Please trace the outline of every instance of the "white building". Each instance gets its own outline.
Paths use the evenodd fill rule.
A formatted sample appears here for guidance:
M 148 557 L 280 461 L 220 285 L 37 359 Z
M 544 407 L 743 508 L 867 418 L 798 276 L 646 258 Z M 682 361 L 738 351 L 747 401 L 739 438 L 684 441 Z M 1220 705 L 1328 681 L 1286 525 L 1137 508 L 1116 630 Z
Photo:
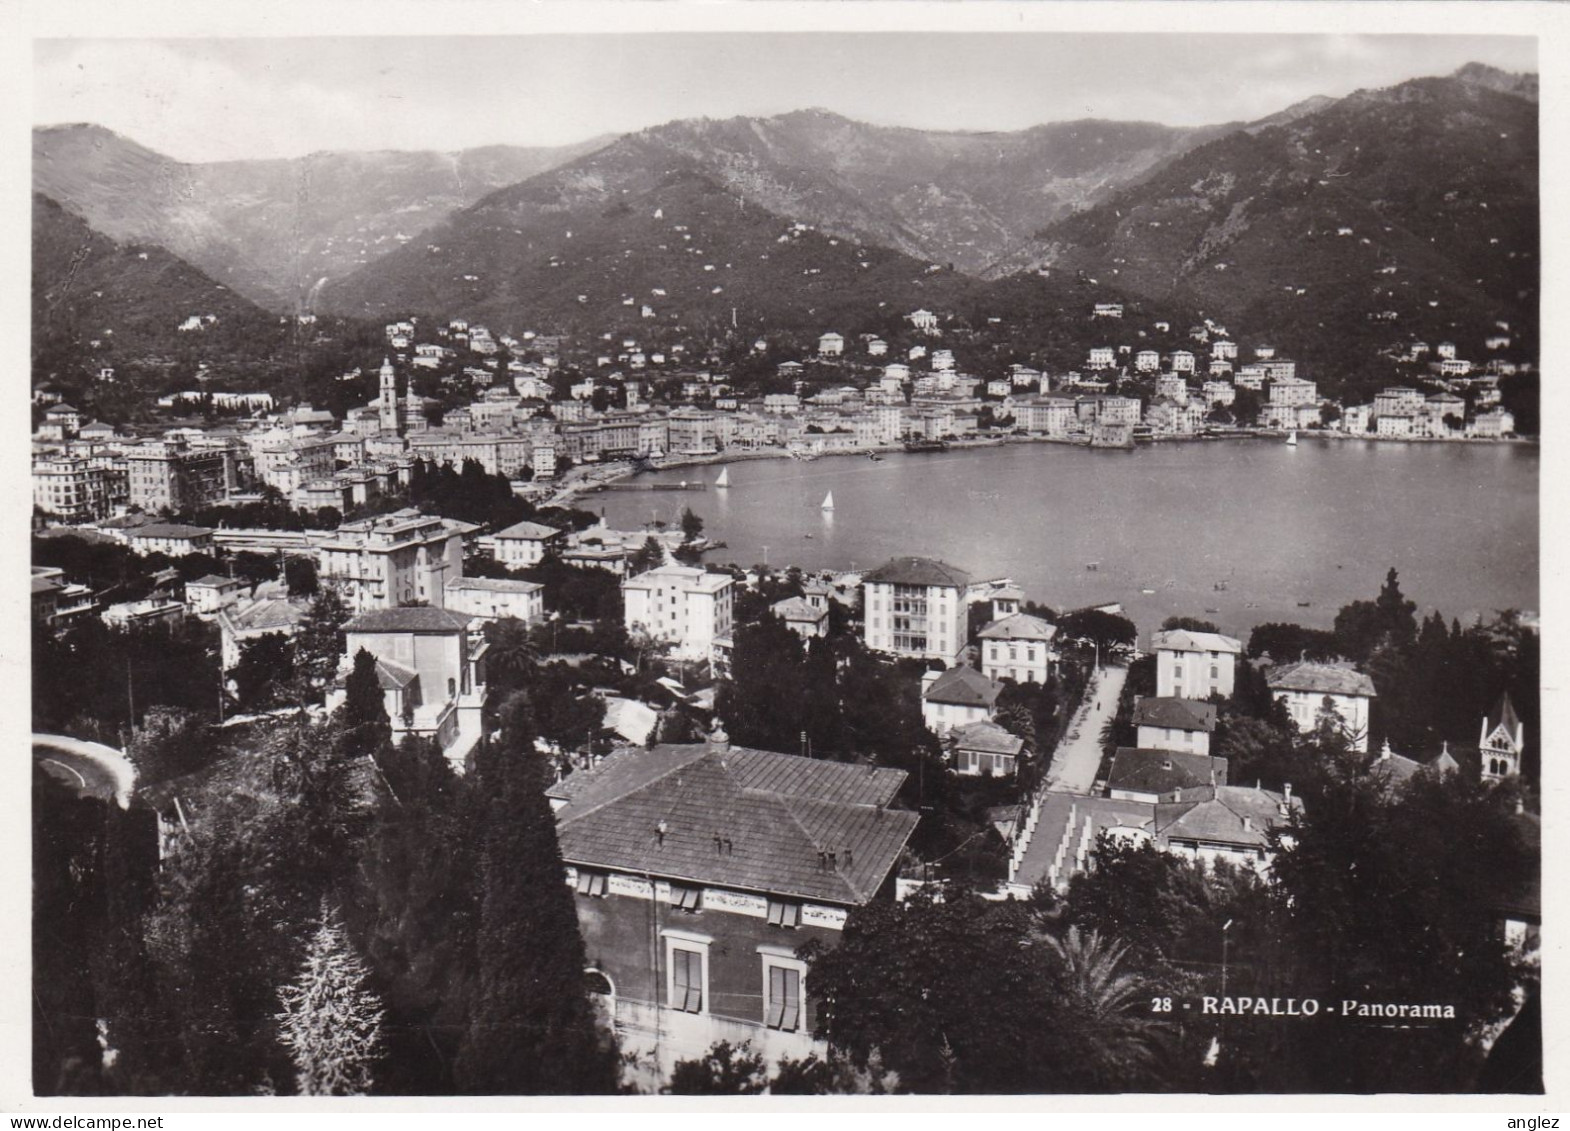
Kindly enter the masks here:
M 899 655 L 938 659 L 951 664 L 965 644 L 968 634 L 966 592 L 971 581 L 967 573 L 943 562 L 916 557 L 896 558 L 863 577 L 864 642 L 870 649 Z
M 1157 632 L 1152 635 L 1152 648 L 1157 658 L 1157 696 L 1204 700 L 1215 694 L 1230 697 L 1234 689 L 1236 659 L 1242 652 L 1241 641 L 1220 634 L 1179 629 Z
M 344 683 L 361 648 L 376 658 L 375 668 L 395 741 L 407 734 L 436 741 L 449 761 L 460 771 L 482 732 L 482 711 L 486 690 L 484 658 L 488 645 L 480 634 L 470 632 L 470 618 L 445 609 L 429 607 L 381 608 L 359 614 L 344 625 L 345 649 L 336 686 L 329 692 L 326 705 L 332 711 L 345 699 Z
M 509 618 L 532 622 L 544 619 L 543 585 L 523 580 L 457 577 L 447 580 L 444 607 L 449 611 L 485 620 Z
M 1057 657 L 1052 644 L 1057 632 L 1056 626 L 1030 614 L 1014 613 L 992 622 L 979 632 L 982 672 L 989 678 L 995 680 L 1009 679 L 1025 683 L 1043 684 L 1047 682 Z
M 534 522 L 523 521 L 479 540 L 479 547 L 490 554 L 497 562 L 510 568 L 520 568 L 538 564 L 543 558 L 548 548 L 560 545 L 562 532 L 558 529 Z
M 734 581 L 730 576 L 669 563 L 622 581 L 624 622 L 628 631 L 646 633 L 654 639 L 673 645 L 673 655 L 688 659 L 714 659 L 717 651 L 727 647 L 733 624 Z
M 1171 353 L 1171 368 L 1174 373 L 1191 374 L 1195 372 L 1195 355 L 1191 352 L 1184 349 Z
M 1217 710 L 1214 705 L 1187 699 L 1167 697 L 1145 697 L 1136 703 L 1133 718 L 1137 731 L 1137 746 L 1143 749 L 1172 750 L 1205 755 L 1210 754 L 1210 737 L 1216 726 Z
M 830 332 L 821 335 L 818 341 L 818 354 L 826 356 L 839 356 L 843 354 L 844 348 L 844 338 L 838 333 Z
M 1345 666 L 1304 661 L 1279 665 L 1268 673 L 1267 682 L 1275 699 L 1284 703 L 1298 730 L 1306 732 L 1315 729 L 1326 709 L 1333 711 L 1352 748 L 1365 754 L 1368 749 L 1369 708 L 1376 692 L 1370 677 Z
M 441 608 L 448 579 L 462 576 L 463 534 L 472 526 L 408 509 L 344 524 L 317 546 L 320 580 L 336 588 L 352 610 L 386 609 L 419 601 Z
M 826 604 L 816 604 L 800 597 L 786 599 L 771 605 L 770 612 L 781 619 L 795 632 L 805 640 L 826 635 L 828 630 L 828 610 Z
M 1004 685 L 967 666 L 959 665 L 941 673 L 929 671 L 922 678 L 922 708 L 923 720 L 928 728 L 941 735 L 953 728 L 990 720 Z

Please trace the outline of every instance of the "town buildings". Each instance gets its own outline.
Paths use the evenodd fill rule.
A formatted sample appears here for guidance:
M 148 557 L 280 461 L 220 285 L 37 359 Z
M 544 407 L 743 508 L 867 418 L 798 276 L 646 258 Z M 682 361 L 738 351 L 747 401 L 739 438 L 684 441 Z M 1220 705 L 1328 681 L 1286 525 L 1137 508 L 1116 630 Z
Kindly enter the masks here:
M 673 655 L 686 659 L 702 659 L 714 662 L 719 653 L 728 650 L 733 626 L 734 580 L 728 575 L 675 564 L 666 564 L 626 579 L 621 584 L 624 603 L 624 623 L 629 633 L 644 633 L 657 641 L 673 645 Z
M 965 665 L 958 665 L 943 672 L 927 671 L 922 680 L 922 716 L 927 727 L 940 735 L 953 728 L 990 720 L 996 709 L 997 700 L 1003 689 L 1002 684 Z
M 1156 632 L 1151 636 L 1151 647 L 1157 658 L 1157 696 L 1206 700 L 1215 693 L 1230 698 L 1234 689 L 1236 659 L 1242 652 L 1242 642 L 1220 634 L 1179 629 Z
M 444 603 L 447 580 L 462 576 L 463 535 L 471 526 L 408 509 L 343 524 L 317 547 L 319 574 L 322 582 L 336 588 L 348 606 L 357 611 L 390 608 L 419 601 L 440 608 Z
M 521 568 L 536 565 L 543 559 L 548 549 L 553 547 L 560 548 L 562 541 L 562 530 L 530 521 L 522 521 L 495 533 L 480 537 L 478 546 L 501 564 L 510 568 Z
M 446 580 L 444 606 L 450 612 L 482 620 L 513 618 L 527 622 L 537 622 L 544 618 L 544 586 L 524 580 L 465 577 L 455 577 Z
M 1343 665 L 1302 661 L 1272 667 L 1267 674 L 1267 683 L 1274 697 L 1285 705 L 1299 731 L 1310 732 L 1324 719 L 1334 721 L 1354 749 L 1364 754 L 1368 751 L 1369 708 L 1376 693 L 1372 680 L 1365 674 Z
M 1217 710 L 1213 704 L 1178 698 L 1146 697 L 1136 703 L 1133 720 L 1137 728 L 1137 743 L 1140 748 L 1177 751 L 1203 755 L 1210 754 L 1210 736 L 1216 726 Z
M 1057 658 L 1052 644 L 1058 628 L 1038 617 L 1018 612 L 991 622 L 979 632 L 981 670 L 989 678 L 996 681 L 1010 679 L 1018 682 L 1044 684 L 1048 682 Z
M 941 561 L 916 557 L 897 558 L 866 574 L 863 579 L 864 642 L 868 648 L 897 655 L 954 661 L 967 639 L 967 615 L 966 592 L 971 580 L 966 572 Z
M 343 684 L 362 648 L 376 658 L 376 672 L 395 740 L 407 734 L 436 741 L 449 761 L 460 771 L 482 732 L 481 714 L 486 692 L 485 653 L 488 647 L 481 635 L 470 632 L 470 618 L 440 607 L 373 608 L 354 617 L 344 625 L 345 650 L 337 684 L 326 700 L 331 711 L 345 699 Z
M 946 739 L 951 749 L 955 771 L 962 776 L 991 776 L 1008 777 L 1016 775 L 1024 741 L 990 720 L 980 720 L 951 728 L 946 732 Z

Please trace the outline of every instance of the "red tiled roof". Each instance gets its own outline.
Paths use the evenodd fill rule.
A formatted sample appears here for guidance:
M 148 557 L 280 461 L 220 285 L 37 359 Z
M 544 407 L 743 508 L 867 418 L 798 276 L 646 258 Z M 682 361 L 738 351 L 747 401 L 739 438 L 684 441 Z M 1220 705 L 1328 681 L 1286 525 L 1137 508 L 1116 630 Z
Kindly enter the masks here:
M 1376 693 L 1372 680 L 1367 675 L 1342 666 L 1310 662 L 1287 663 L 1272 669 L 1267 676 L 1267 683 L 1271 689 L 1375 698 Z
M 941 561 L 917 557 L 905 557 L 894 559 L 864 576 L 864 581 L 869 582 L 922 586 L 938 586 L 964 588 L 969 585 L 970 578 L 968 573 Z
M 1134 713 L 1135 726 L 1151 726 L 1177 730 L 1211 732 L 1215 728 L 1217 713 L 1215 705 L 1186 699 L 1171 697 L 1147 697 L 1139 700 Z
M 994 681 L 975 669 L 961 664 L 946 671 L 935 680 L 925 693 L 924 697 L 927 701 L 965 706 L 982 706 L 991 710 L 1003 688 L 1002 684 Z
M 570 863 L 849 905 L 865 904 L 877 891 L 916 826 L 917 814 L 884 808 L 906 776 L 903 771 L 823 761 L 764 751 L 697 744 L 658 747 L 614 755 L 593 769 L 569 776 L 549 791 L 568 802 L 557 814 L 563 859 Z M 832 866 L 822 854 L 835 853 Z
M 1058 628 L 1041 618 L 1022 613 L 1016 613 L 993 622 L 982 629 L 978 635 L 983 639 L 1016 639 L 1038 641 L 1051 641 L 1056 635 Z
M 1212 784 L 1227 785 L 1227 758 L 1181 752 L 1142 748 L 1119 747 L 1115 752 L 1108 775 L 1108 790 L 1123 790 L 1169 796 L 1172 791 Z
M 466 629 L 471 618 L 439 608 L 420 606 L 370 610 L 359 614 L 344 625 L 344 632 L 451 632 Z

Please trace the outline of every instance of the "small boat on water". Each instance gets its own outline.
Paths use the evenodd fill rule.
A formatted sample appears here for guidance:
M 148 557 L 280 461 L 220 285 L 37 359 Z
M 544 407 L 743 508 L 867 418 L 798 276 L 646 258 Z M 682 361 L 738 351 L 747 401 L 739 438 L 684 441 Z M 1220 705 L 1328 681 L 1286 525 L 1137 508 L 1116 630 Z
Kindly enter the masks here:
M 1093 562 L 1086 563 L 1085 569 L 1089 571 L 1099 571 L 1099 561 L 1093 561 Z
M 1140 592 L 1144 595 L 1155 595 L 1156 590 L 1152 588 L 1142 588 Z
M 1219 608 L 1211 607 L 1207 607 L 1203 610 L 1207 614 L 1216 614 L 1220 612 Z
M 1291 430 L 1286 439 L 1287 446 L 1298 446 L 1298 438 L 1296 430 Z
M 873 462 L 882 462 L 884 457 L 879 454 L 875 453 L 869 453 L 869 459 Z
M 1303 601 L 1297 601 L 1297 607 L 1302 608 L 1306 608 L 1311 607 L 1312 603 L 1311 601 Z
M 830 490 L 825 496 L 821 506 L 822 511 L 830 512 L 835 509 L 832 493 Z
M 728 467 L 722 469 L 721 473 L 715 480 L 714 485 L 718 488 L 728 488 L 730 484 L 728 476 Z

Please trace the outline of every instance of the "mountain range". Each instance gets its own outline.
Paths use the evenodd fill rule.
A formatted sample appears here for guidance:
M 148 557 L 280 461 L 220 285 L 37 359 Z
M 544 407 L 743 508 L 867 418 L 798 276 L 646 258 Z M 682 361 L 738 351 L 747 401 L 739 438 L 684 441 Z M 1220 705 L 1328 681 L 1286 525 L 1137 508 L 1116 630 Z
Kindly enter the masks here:
M 1261 120 L 1188 130 L 1146 123 L 1079 121 L 1007 133 L 934 132 L 873 126 L 816 109 L 769 117 L 681 121 L 568 149 L 318 155 L 297 160 L 183 165 L 94 126 L 36 130 L 34 187 L 113 239 L 158 245 L 186 259 L 218 283 L 273 310 L 311 309 L 373 319 L 413 313 L 480 317 L 500 330 L 710 326 L 869 329 L 916 305 L 982 314 L 1004 294 L 1011 309 L 1067 301 L 1071 285 L 1165 309 L 1192 309 L 1343 373 L 1394 337 L 1454 338 L 1473 353 L 1498 321 L 1535 349 L 1538 224 L 1537 78 L 1470 64 L 1452 75 L 1299 103 Z M 999 291 L 988 280 L 1037 279 Z
M 1145 298 L 1182 301 L 1258 332 L 1291 339 L 1332 323 L 1351 338 L 1402 334 L 1431 340 L 1451 337 L 1477 357 L 1496 320 L 1510 323 L 1518 337 L 1534 333 L 1538 295 L 1538 111 L 1535 79 L 1470 65 L 1448 78 L 1421 78 L 1384 90 L 1362 91 L 1262 129 L 1238 131 L 1191 150 L 1090 208 L 1048 225 L 1001 264 L 1003 270 L 1066 269 L 1115 274 L 1117 285 Z
M 604 137 L 557 149 L 496 146 L 446 153 L 428 151 L 326 152 L 295 159 L 187 163 L 174 160 L 102 127 L 78 124 L 35 129 L 33 139 L 33 189 L 75 211 L 97 230 L 115 240 L 161 245 L 251 300 L 278 311 L 308 310 L 311 291 L 319 280 L 348 273 L 493 190 L 528 178 L 605 144 Z

